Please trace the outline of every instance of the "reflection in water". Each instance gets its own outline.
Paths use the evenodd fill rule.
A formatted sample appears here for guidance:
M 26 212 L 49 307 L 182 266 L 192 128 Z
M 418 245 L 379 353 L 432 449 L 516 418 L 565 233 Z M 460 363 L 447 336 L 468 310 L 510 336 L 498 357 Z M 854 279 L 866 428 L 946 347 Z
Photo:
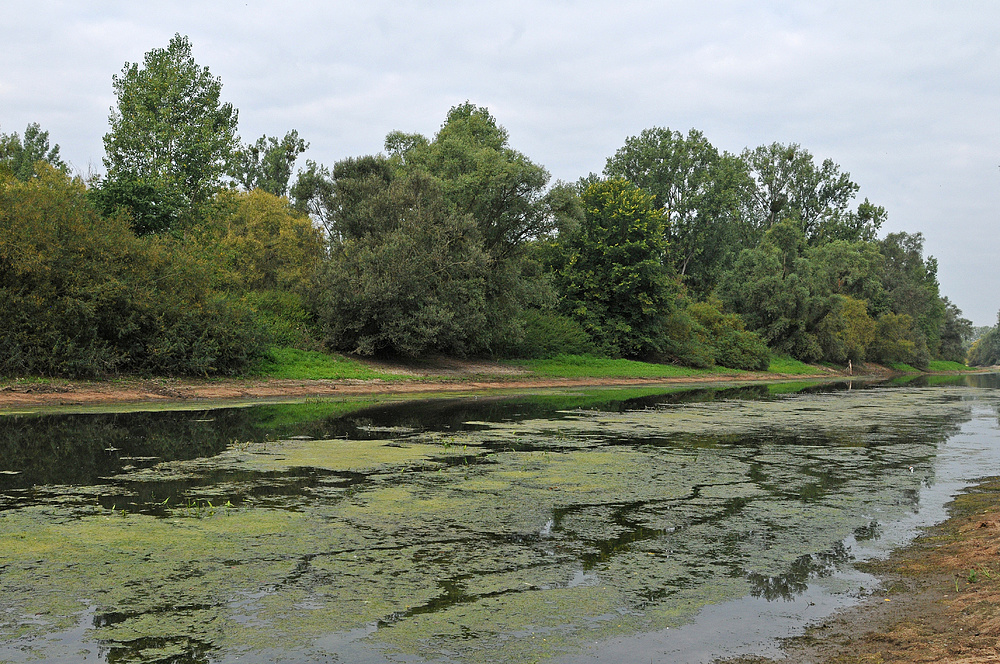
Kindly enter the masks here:
M 982 429 L 982 417 L 996 418 L 997 395 L 962 376 L 963 386 L 882 388 L 861 384 L 738 387 L 657 393 L 656 388 L 380 404 L 319 403 L 180 413 L 0 417 L 0 642 L 0 661 L 57 661 L 98 643 L 101 661 L 197 663 L 259 660 L 322 661 L 535 661 L 567 656 L 601 639 L 633 639 L 690 622 L 706 607 L 756 599 L 787 604 L 819 582 L 832 588 L 848 577 L 858 544 L 875 547 L 886 530 L 920 512 L 925 489 L 934 485 L 945 441 Z M 81 605 L 91 607 L 84 629 L 77 623 Z M 833 593 L 858 593 L 856 581 Z M 651 649 L 639 658 L 659 661 Z

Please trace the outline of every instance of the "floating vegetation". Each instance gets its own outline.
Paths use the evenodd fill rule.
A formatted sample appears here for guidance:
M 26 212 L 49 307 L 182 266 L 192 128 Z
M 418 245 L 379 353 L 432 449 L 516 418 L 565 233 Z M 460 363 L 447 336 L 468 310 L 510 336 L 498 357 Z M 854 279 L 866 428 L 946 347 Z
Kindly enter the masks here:
M 159 432 L 144 413 L 145 443 L 122 433 L 136 426 L 106 421 L 74 445 L 87 460 L 113 446 L 122 450 L 113 467 L 69 474 L 71 482 L 47 483 L 56 471 L 27 459 L 6 471 L 34 476 L 0 492 L 0 662 L 57 661 L 88 649 L 116 662 L 198 662 L 252 659 L 411 661 L 514 662 L 573 657 L 585 644 L 680 626 L 708 606 L 747 597 L 783 602 L 851 567 L 851 542 L 876 543 L 887 527 L 920 509 L 921 490 L 934 482 L 940 447 L 976 416 L 996 429 L 996 393 L 974 388 L 857 389 L 781 396 L 756 388 L 752 391 L 610 395 L 595 403 L 580 395 L 545 395 L 537 401 L 483 400 L 482 407 L 456 400 L 433 404 L 425 422 L 405 403 L 396 419 L 391 406 L 322 413 L 296 427 L 271 404 L 265 420 L 282 422 L 280 438 L 249 409 L 183 415 Z M 78 421 L 39 420 L 41 449 L 55 449 Z M 161 442 L 167 431 L 180 433 L 181 454 Z M 32 427 L 22 419 L 19 442 L 30 439 Z

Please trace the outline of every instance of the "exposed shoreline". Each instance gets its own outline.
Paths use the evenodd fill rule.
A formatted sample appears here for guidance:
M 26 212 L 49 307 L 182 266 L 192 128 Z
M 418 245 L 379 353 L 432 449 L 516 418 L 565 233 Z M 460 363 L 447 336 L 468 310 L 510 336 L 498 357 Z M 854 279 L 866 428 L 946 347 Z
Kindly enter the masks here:
M 849 378 L 836 374 L 794 375 L 754 374 L 739 373 L 731 375 L 717 374 L 706 376 L 655 378 L 543 378 L 523 377 L 501 378 L 494 376 L 396 381 L 374 380 L 223 379 L 217 380 L 165 379 L 133 379 L 109 381 L 56 381 L 44 383 L 25 383 L 0 386 L 0 410 L 13 408 L 38 406 L 100 405 L 179 402 L 259 399 L 274 400 L 316 397 L 323 398 L 342 396 L 429 394 L 461 392 L 614 386 L 694 385 L 797 380 L 833 380 Z M 856 381 L 865 376 L 853 376 Z
M 449 392 L 477 392 L 489 390 L 523 390 L 553 388 L 624 387 L 691 384 L 695 385 L 798 380 L 860 380 L 885 378 L 895 374 L 882 367 L 871 364 L 855 375 L 818 367 L 816 373 L 787 375 L 764 372 L 748 372 L 738 371 L 691 376 L 646 378 L 590 377 L 577 378 L 536 376 L 525 370 L 490 362 L 462 362 L 451 360 L 415 368 L 406 365 L 378 364 L 377 368 L 399 378 L 362 380 L 354 379 L 307 380 L 303 379 L 245 378 L 198 379 L 194 378 L 120 378 L 103 380 L 31 379 L 0 381 L 0 411 L 34 407 L 130 405 L 148 403 L 160 404 L 234 400 L 268 400 L 395 395 L 439 394 Z

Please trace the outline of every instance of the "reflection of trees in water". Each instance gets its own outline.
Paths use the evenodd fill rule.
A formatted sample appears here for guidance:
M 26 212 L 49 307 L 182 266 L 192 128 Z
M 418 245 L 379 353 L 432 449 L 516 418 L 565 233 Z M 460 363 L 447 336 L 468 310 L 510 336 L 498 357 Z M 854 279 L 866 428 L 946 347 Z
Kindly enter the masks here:
M 787 572 L 773 576 L 750 572 L 746 577 L 751 586 L 751 595 L 758 597 L 771 601 L 779 599 L 790 600 L 807 589 L 810 579 L 828 576 L 835 572 L 841 565 L 850 561 L 852 557 L 843 542 L 838 542 L 831 550 L 815 554 L 802 555 L 790 564 Z
M 0 469 L 19 473 L 0 476 L 0 489 L 21 488 L 44 484 L 85 485 L 101 483 L 101 478 L 118 472 L 132 461 L 127 457 L 155 457 L 161 461 L 210 457 L 219 453 L 234 440 L 260 440 L 262 434 L 245 408 L 212 411 L 148 412 L 109 414 L 84 414 L 0 417 Z
M 112 645 L 104 645 L 99 650 L 99 657 L 103 657 L 108 664 L 130 664 L 136 662 L 142 662 L 148 664 L 209 664 L 217 650 L 209 644 L 185 637 L 156 638 L 145 637 L 128 641 L 116 642 Z

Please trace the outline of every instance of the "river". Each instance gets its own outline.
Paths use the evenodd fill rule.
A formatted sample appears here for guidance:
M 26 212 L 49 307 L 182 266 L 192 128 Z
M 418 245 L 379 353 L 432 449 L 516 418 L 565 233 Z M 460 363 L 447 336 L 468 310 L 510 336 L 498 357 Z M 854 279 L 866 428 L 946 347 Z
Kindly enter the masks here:
M 924 527 L 942 521 L 949 499 L 979 478 L 1000 475 L 1000 382 L 994 374 L 889 383 L 782 383 L 690 388 L 567 389 L 426 399 L 335 400 L 144 412 L 36 412 L 0 414 L 0 662 L 158 662 L 175 664 L 257 662 L 555 662 L 709 662 L 718 657 L 779 654 L 778 640 L 878 590 L 878 581 L 854 566 L 906 544 Z

